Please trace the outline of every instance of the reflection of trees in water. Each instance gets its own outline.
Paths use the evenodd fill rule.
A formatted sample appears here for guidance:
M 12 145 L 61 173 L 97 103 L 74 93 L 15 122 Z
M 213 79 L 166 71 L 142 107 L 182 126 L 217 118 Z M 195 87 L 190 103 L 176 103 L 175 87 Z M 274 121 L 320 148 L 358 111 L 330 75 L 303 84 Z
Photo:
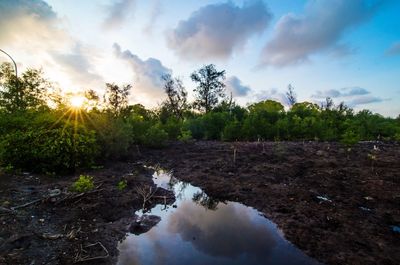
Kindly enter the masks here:
M 197 204 L 202 206 L 206 208 L 206 209 L 215 210 L 217 209 L 217 206 L 219 202 L 218 200 L 214 200 L 214 199 L 206 195 L 204 192 L 200 191 L 195 193 L 194 192 L 192 200 Z
M 175 178 L 172 178 L 176 181 L 174 185 L 175 189 L 175 197 L 180 200 L 184 199 L 183 197 L 185 189 L 188 187 L 189 183 L 181 182 Z

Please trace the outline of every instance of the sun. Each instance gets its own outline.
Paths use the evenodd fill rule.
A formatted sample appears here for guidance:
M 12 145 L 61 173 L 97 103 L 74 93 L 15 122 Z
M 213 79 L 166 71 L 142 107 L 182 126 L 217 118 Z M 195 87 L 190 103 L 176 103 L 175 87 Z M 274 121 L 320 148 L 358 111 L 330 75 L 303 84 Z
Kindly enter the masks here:
M 73 97 L 72 95 L 70 99 L 69 99 L 71 107 L 78 109 L 82 108 L 85 101 L 85 98 L 82 96 L 78 95 L 74 95 Z

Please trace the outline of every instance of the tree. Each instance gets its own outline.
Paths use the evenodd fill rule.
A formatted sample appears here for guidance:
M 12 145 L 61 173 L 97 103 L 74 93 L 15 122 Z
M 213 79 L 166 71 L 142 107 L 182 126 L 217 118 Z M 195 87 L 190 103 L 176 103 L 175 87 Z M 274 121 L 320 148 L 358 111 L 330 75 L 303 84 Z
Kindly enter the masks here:
M 100 98 L 98 94 L 94 90 L 90 89 L 84 92 L 84 95 L 88 102 L 88 105 L 90 109 L 97 109 L 98 107 Z
M 292 107 L 297 101 L 297 96 L 294 91 L 294 87 L 290 84 L 288 86 L 288 91 L 286 92 L 286 96 L 290 107 Z
M 128 96 L 132 87 L 130 84 L 121 87 L 117 85 L 114 83 L 106 83 L 106 92 L 104 96 L 104 101 L 106 105 L 106 108 L 111 111 L 114 115 L 118 116 L 121 112 L 121 111 L 127 107 L 128 101 Z
M 186 110 L 188 105 L 187 102 L 187 92 L 184 87 L 182 81 L 178 78 L 173 78 L 169 73 L 161 77 L 164 81 L 164 90 L 167 95 L 168 99 L 164 104 L 165 107 L 174 114 L 176 118 L 182 120 L 184 111 Z
M 20 111 L 35 108 L 46 105 L 48 97 L 48 92 L 51 84 L 44 78 L 41 70 L 35 69 L 29 69 L 22 74 L 22 77 L 18 77 L 14 75 L 14 71 L 9 63 L 3 63 L 0 67 L 0 106 L 9 112 Z
M 225 84 L 221 81 L 225 79 L 225 71 L 217 71 L 214 64 L 209 64 L 191 74 L 192 81 L 197 82 L 197 87 L 193 90 L 197 93 L 194 105 L 198 110 L 203 110 L 207 113 L 215 107 L 218 103 L 220 98 L 226 97 L 224 91 Z

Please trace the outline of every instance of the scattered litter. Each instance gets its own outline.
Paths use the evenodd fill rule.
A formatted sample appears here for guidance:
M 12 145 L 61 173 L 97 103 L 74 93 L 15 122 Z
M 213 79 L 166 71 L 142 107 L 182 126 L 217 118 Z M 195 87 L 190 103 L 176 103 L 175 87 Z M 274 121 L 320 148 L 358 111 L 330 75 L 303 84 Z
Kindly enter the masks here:
M 329 197 L 322 196 L 316 196 L 316 198 L 322 201 L 328 202 L 332 202 L 333 201 L 328 198 Z
M 364 207 L 360 206 L 362 207 L 359 207 L 360 209 L 367 212 L 371 212 L 372 210 L 370 208 Z
M 42 233 L 42 238 L 51 240 L 55 240 L 63 237 L 65 236 L 62 234 L 56 234 L 44 233 L 43 235 Z
M 49 190 L 49 197 L 55 197 L 61 195 L 61 190 L 59 189 L 52 189 L 54 190 Z
M 370 201 L 375 199 L 371 198 L 373 197 L 367 196 L 365 197 L 364 198 L 364 199 Z

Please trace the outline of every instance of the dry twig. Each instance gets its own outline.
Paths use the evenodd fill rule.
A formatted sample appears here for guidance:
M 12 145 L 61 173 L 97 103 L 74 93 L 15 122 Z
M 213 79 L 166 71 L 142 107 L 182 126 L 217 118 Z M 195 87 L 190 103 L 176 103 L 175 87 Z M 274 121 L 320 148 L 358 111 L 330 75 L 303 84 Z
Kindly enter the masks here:
M 157 190 L 157 187 L 153 192 L 152 187 L 148 186 L 140 186 L 135 188 L 136 192 L 143 198 L 143 203 L 142 207 L 143 211 L 145 209 L 145 205 L 147 201 L 148 201 L 153 197 Z M 146 189 L 147 188 L 149 189 Z
M 106 247 L 100 242 L 95 242 L 97 243 L 87 245 L 87 246 L 82 247 L 82 245 L 81 244 L 81 249 L 77 254 L 75 257 L 75 259 L 74 263 L 86 262 L 87 261 L 102 259 L 106 259 L 109 257 L 109 253 Z M 97 246 L 97 245 L 101 247 L 105 254 L 105 255 L 90 257 L 89 255 L 83 254 L 89 252 L 85 250 L 85 248 L 87 249 L 92 247 Z

